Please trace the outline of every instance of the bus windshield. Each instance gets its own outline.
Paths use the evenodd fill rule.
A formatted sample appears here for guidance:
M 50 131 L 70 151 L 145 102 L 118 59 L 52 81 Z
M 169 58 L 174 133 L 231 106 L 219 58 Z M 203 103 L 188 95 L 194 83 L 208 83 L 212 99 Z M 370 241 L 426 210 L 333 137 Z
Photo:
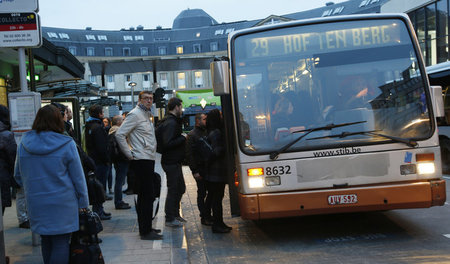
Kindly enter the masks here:
M 288 151 L 293 151 L 392 142 L 389 138 L 377 136 L 376 133 L 398 138 L 423 139 L 431 137 L 432 127 L 428 102 L 429 95 L 425 91 L 426 83 L 421 75 L 416 52 L 404 21 L 394 19 L 333 22 L 335 23 L 282 27 L 272 30 L 236 35 L 231 41 L 233 83 L 240 147 L 246 154 L 263 154 L 276 150 L 302 135 L 300 131 L 330 124 L 359 122 L 355 124 L 311 133 L 291 147 Z M 348 136 L 339 137 L 335 135 L 343 133 Z M 361 133 L 365 131 L 375 133 Z

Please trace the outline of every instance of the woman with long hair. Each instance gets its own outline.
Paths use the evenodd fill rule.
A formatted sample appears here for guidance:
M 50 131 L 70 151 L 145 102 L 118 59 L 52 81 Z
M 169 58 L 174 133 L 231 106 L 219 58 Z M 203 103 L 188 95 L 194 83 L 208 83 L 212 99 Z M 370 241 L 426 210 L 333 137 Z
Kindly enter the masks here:
M 41 235 L 41 247 L 44 263 L 69 263 L 69 245 L 71 233 L 79 229 L 79 210 L 88 208 L 88 197 L 86 183 L 82 167 L 75 143 L 72 138 L 63 134 L 64 130 L 63 118 L 58 108 L 52 105 L 47 105 L 39 109 L 32 126 L 32 130 L 24 134 L 18 148 L 14 176 L 18 184 L 24 188 L 31 227 L 31 231 Z
M 212 232 L 217 233 L 229 233 L 232 229 L 223 222 L 223 213 L 222 202 L 224 195 L 225 185 L 227 181 L 226 177 L 225 147 L 225 141 L 223 129 L 223 120 L 220 111 L 217 109 L 213 109 L 208 113 L 206 121 L 207 133 L 207 140 L 210 144 L 211 148 L 211 152 L 208 161 L 206 177 L 205 178 L 207 186 L 208 194 L 211 198 L 211 203 L 213 215 L 213 219 Z

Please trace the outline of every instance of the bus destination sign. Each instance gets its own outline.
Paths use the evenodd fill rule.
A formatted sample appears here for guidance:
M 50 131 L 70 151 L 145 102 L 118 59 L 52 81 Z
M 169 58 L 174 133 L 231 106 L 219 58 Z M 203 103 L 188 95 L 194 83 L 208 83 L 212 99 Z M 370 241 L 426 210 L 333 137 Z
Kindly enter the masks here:
M 265 37 L 261 37 L 245 38 L 245 44 L 247 57 L 252 58 L 278 56 L 287 56 L 301 53 L 322 52 L 329 52 L 343 50 L 369 48 L 392 44 L 400 44 L 401 42 L 398 23 L 383 24 L 379 25 L 360 27 L 343 28 L 319 32 L 317 31 L 313 33 L 308 32 L 302 33 L 269 36 Z M 305 25 L 305 30 L 309 27 Z

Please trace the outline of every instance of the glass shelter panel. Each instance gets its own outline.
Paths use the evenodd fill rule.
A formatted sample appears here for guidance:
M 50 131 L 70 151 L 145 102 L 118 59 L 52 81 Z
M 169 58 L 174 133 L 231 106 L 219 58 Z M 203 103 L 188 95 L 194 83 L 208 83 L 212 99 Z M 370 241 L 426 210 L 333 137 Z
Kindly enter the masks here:
M 278 149 L 302 135 L 305 130 L 332 124 L 359 123 L 332 129 L 313 132 L 292 146 L 288 151 L 296 151 L 384 143 L 392 141 L 372 133 L 376 133 L 401 138 L 425 139 L 431 136 L 432 126 L 429 113 L 428 96 L 424 88 L 426 84 L 420 73 L 416 51 L 404 23 L 400 20 L 385 19 L 381 20 L 352 21 L 282 28 L 236 36 L 231 42 L 234 61 L 232 67 L 236 116 L 238 124 L 239 142 L 241 149 L 248 154 L 264 154 Z

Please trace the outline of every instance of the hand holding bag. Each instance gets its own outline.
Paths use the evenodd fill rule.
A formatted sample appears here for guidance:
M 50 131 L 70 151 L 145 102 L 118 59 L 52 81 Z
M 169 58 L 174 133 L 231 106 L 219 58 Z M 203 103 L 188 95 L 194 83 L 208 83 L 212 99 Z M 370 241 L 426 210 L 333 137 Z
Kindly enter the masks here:
M 80 228 L 79 230 L 82 236 L 83 235 L 95 235 L 102 231 L 103 227 L 101 221 L 99 217 L 96 213 L 86 209 L 80 211 L 79 216 L 79 224 Z

